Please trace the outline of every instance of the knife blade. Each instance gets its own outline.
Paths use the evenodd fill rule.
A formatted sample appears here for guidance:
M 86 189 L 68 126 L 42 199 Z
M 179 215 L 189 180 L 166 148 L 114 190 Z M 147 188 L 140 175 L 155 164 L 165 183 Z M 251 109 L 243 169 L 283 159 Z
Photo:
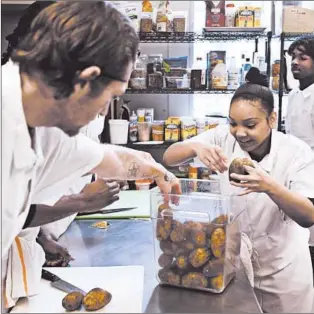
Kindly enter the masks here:
M 78 216 L 84 216 L 98 214 L 107 214 L 121 212 L 132 210 L 138 208 L 136 207 L 126 207 L 124 208 L 117 208 L 113 209 L 101 210 L 93 212 L 83 212 L 78 214 Z
M 75 291 L 81 292 L 81 293 L 85 295 L 87 293 L 86 292 L 79 288 L 66 281 L 65 281 L 56 275 L 44 269 L 42 269 L 42 278 L 51 282 L 51 286 L 52 286 L 67 293 L 69 293 Z

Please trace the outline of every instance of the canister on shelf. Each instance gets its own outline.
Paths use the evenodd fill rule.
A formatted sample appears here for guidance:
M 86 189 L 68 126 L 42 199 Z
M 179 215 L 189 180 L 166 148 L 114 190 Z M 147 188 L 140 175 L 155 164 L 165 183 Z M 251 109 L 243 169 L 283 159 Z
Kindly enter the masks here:
M 197 135 L 198 135 L 206 131 L 206 126 L 205 119 L 203 118 L 197 118 L 196 121 L 196 125 Z
M 176 117 L 170 117 L 166 120 L 165 127 L 165 141 L 168 142 L 178 142 L 180 139 L 180 118 Z
M 153 28 L 153 20 L 151 14 L 147 13 L 149 14 L 143 14 L 141 18 L 140 25 L 140 32 L 145 33 L 147 33 L 152 32 Z
M 155 141 L 163 141 L 164 139 L 164 133 L 165 121 L 154 121 L 152 124 L 152 140 Z
M 145 142 L 150 141 L 151 127 L 151 123 L 145 122 L 138 122 L 138 137 L 140 142 Z
M 145 109 L 145 122 L 147 122 L 152 123 L 154 119 L 154 109 L 152 108 L 149 108 Z
M 173 26 L 174 32 L 178 33 L 179 32 L 185 32 L 186 30 L 186 19 L 184 15 L 175 15 L 173 19 Z
M 181 140 L 186 140 L 195 136 L 196 134 L 196 124 L 195 120 L 191 117 L 181 117 Z

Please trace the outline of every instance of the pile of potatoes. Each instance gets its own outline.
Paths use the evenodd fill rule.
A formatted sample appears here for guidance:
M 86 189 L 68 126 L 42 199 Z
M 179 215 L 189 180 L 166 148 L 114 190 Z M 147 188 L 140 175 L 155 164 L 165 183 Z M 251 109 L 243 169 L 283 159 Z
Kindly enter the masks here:
M 159 218 L 157 219 L 156 234 L 162 254 L 158 257 L 158 263 L 161 268 L 158 274 L 161 283 L 189 288 L 205 290 L 209 289 L 220 292 L 224 289 L 224 281 L 223 277 L 226 236 L 226 231 L 225 227 L 228 221 L 228 215 L 221 215 L 209 223 L 190 221 L 180 222 L 174 219 L 170 209 L 165 211 L 164 204 L 159 207 Z M 168 214 L 162 216 L 161 212 L 167 212 Z
M 100 309 L 106 306 L 111 300 L 112 296 L 109 292 L 104 290 L 100 288 L 94 288 L 85 295 L 78 291 L 74 291 L 68 294 L 63 298 L 62 302 L 62 306 L 68 311 L 72 311 L 80 309 L 82 304 L 86 311 L 95 311 Z

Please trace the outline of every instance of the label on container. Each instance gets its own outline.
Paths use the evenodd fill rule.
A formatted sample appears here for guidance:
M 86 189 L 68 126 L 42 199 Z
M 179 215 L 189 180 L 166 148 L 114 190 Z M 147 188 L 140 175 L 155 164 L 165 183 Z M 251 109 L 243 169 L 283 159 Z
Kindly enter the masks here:
M 227 77 L 224 75 L 218 75 L 212 74 L 212 88 L 215 89 L 226 89 L 227 87 L 228 82 L 227 81 Z
M 136 142 L 138 137 L 138 128 L 137 121 L 130 121 L 129 128 L 129 138 L 131 142 Z
M 228 88 L 231 89 L 237 89 L 239 86 L 239 73 L 237 72 L 233 72 L 229 71 L 228 74 Z

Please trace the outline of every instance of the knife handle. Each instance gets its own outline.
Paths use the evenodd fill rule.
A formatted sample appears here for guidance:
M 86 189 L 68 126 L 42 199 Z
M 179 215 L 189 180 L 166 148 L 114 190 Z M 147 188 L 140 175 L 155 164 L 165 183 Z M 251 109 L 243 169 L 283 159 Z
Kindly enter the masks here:
M 51 282 L 55 282 L 56 281 L 61 279 L 56 275 L 44 269 L 42 269 L 42 278 Z

